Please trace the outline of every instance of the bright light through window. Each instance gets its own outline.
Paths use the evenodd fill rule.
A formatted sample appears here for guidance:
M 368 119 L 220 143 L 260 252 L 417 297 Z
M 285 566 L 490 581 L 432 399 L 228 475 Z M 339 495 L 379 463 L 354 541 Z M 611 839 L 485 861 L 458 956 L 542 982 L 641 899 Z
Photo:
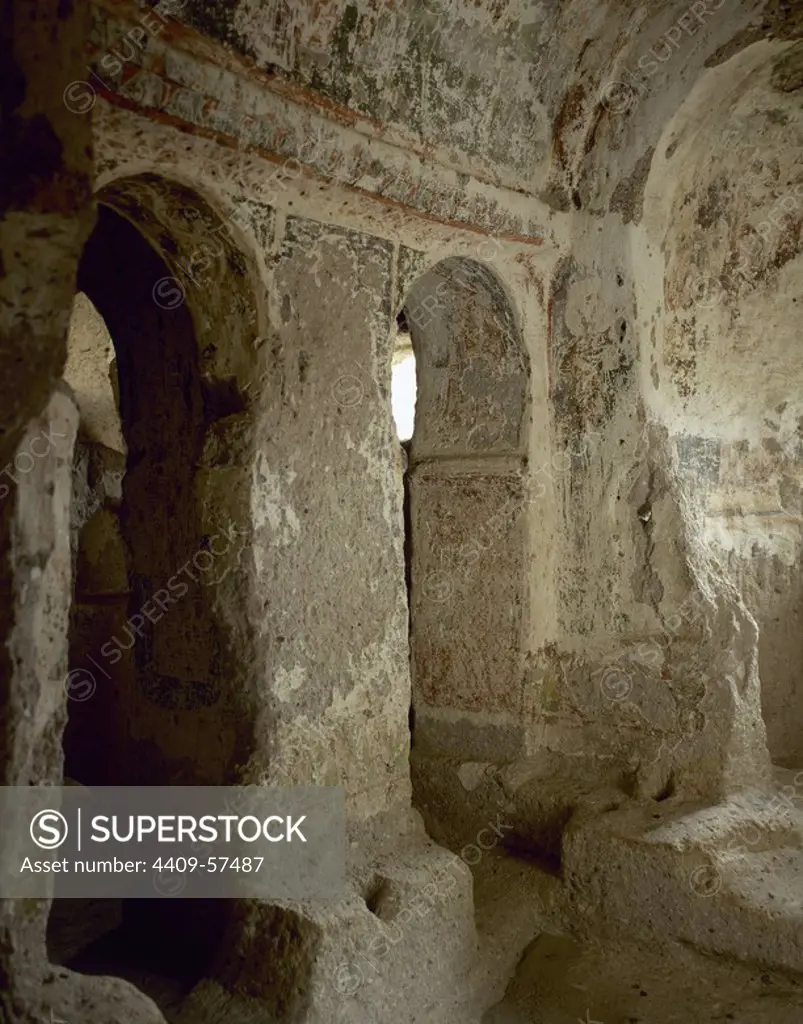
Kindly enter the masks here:
M 392 412 L 400 442 L 410 439 L 413 435 L 416 398 L 416 367 L 414 354 L 408 350 L 393 363 L 392 370 L 392 381 L 391 392 Z

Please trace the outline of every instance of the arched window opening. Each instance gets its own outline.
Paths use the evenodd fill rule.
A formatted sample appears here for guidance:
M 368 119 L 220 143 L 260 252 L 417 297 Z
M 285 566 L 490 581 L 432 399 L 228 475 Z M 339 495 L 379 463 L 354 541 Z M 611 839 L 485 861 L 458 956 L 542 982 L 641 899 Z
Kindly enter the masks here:
M 392 372 L 391 395 L 393 417 L 400 442 L 409 442 L 414 432 L 417 387 L 416 374 L 416 361 L 408 324 L 402 310 L 397 319 L 398 331 L 392 359 Z

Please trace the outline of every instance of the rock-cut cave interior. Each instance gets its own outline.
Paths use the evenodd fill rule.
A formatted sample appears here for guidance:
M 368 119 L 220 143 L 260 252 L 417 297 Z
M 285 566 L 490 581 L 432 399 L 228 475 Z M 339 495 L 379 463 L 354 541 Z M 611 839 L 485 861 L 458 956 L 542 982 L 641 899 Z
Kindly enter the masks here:
M 802 0 L 20 0 L 2 5 L 3 158 L 0 284 L 0 1022 L 18 1024 L 803 1024 L 803 29 Z M 136 889 L 112 878 L 74 882 L 49 861 L 21 862 L 37 833 L 18 807 L 41 794 L 63 807 L 247 793 L 259 800 L 301 799 L 339 801 L 317 853 L 284 836 L 272 888 Z M 338 886 L 303 888 L 337 854 Z M 302 888 L 279 889 L 282 869 Z

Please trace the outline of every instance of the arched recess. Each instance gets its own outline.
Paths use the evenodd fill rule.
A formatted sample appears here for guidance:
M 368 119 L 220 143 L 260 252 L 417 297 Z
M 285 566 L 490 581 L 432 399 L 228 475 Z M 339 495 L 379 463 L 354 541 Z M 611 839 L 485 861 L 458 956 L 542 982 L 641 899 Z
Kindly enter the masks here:
M 485 265 L 467 257 L 445 258 L 412 283 L 402 309 L 410 331 L 416 361 L 417 397 L 408 471 L 410 502 L 408 550 L 410 563 L 411 647 L 415 741 L 418 750 L 476 752 L 514 748 L 521 740 L 523 633 L 527 610 L 527 540 L 523 512 L 530 385 L 528 360 L 513 307 L 498 277 Z
M 116 350 L 123 431 L 128 450 L 121 518 L 130 560 L 130 612 L 143 618 L 99 656 L 102 664 L 133 639 L 138 683 L 130 715 L 128 784 L 222 784 L 236 779 L 236 765 L 245 763 L 253 744 L 246 555 L 249 549 L 252 424 L 246 390 L 253 381 L 256 328 L 254 282 L 245 258 L 220 217 L 195 191 L 152 174 L 111 183 L 100 192 L 98 222 L 79 267 L 78 288 L 89 296 L 106 322 Z M 151 617 L 141 609 L 152 606 L 155 594 L 163 600 Z
M 241 770 L 255 749 L 256 706 L 250 585 L 252 472 L 254 460 L 253 417 L 248 391 L 256 376 L 256 274 L 225 223 L 195 191 L 152 174 L 113 182 L 100 192 L 97 223 L 79 263 L 77 285 L 104 321 L 116 355 L 120 418 L 126 455 L 119 511 L 127 600 L 96 636 L 98 642 L 69 665 L 73 684 L 67 686 L 70 723 L 64 742 L 94 742 L 96 752 L 66 750 L 66 761 L 87 774 L 77 780 L 95 785 L 223 785 L 242 781 Z M 122 926 L 71 957 L 68 965 L 87 973 L 121 974 L 140 983 L 133 958 L 150 957 L 142 976 L 170 978 L 186 990 L 201 976 L 216 949 L 228 906 L 222 901 L 139 901 L 125 903 Z
M 696 540 L 736 587 L 759 627 L 758 656 L 761 704 L 770 756 L 775 763 L 789 767 L 803 765 L 803 683 L 799 669 L 803 655 L 803 589 L 800 568 L 803 545 L 803 354 L 799 342 L 799 313 L 803 299 L 803 176 L 800 163 L 803 129 L 800 94 L 803 53 L 800 44 L 757 43 L 706 74 L 665 131 L 645 191 L 645 225 L 654 255 L 643 263 L 641 306 L 654 320 L 643 351 L 645 398 L 655 416 L 668 427 L 689 509 L 697 516 Z M 746 708 L 754 696 L 743 693 Z

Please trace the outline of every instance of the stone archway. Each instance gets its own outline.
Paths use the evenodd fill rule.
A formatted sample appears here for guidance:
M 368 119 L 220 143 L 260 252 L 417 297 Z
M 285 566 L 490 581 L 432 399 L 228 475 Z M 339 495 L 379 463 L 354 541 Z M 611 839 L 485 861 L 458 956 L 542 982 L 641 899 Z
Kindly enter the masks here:
M 522 741 L 520 717 L 527 579 L 524 503 L 526 448 L 530 387 L 528 362 L 513 307 L 496 275 L 484 264 L 469 258 L 447 258 L 414 280 L 403 305 L 416 359 L 418 387 L 414 432 L 410 447 L 411 621 L 413 696 L 417 747 L 424 751 L 474 753 L 507 747 L 514 751 Z
M 130 737 L 125 762 L 139 767 L 126 784 L 222 784 L 236 780 L 236 765 L 244 763 L 250 753 L 249 660 L 246 579 L 238 564 L 249 543 L 251 415 L 247 398 L 256 316 L 246 262 L 220 218 L 191 189 L 148 175 L 113 183 L 101 192 L 98 225 L 84 252 L 77 284 L 91 298 L 107 324 L 117 352 L 121 418 L 128 451 L 121 516 L 131 564 L 131 617 L 127 628 L 99 651 L 99 662 L 120 660 L 127 650 L 135 650 L 139 694 L 130 710 L 139 727 Z
M 193 190 L 150 174 L 113 183 L 101 191 L 99 217 L 79 264 L 77 286 L 104 321 L 116 353 L 120 419 L 126 456 L 118 509 L 122 558 L 113 607 L 92 631 L 92 643 L 75 644 L 65 688 L 71 717 L 65 743 L 68 765 L 78 766 L 79 781 L 95 785 L 223 785 L 238 782 L 255 745 L 256 710 L 248 574 L 251 549 L 252 413 L 247 393 L 254 371 L 256 316 L 252 270 L 222 219 Z M 165 1010 L 194 985 L 215 953 L 230 906 L 224 901 L 184 901 L 179 905 L 140 899 L 123 904 L 122 923 L 113 933 L 60 944 L 71 952 L 66 965 L 83 972 L 124 976 L 147 989 Z M 63 928 L 71 928 L 59 904 L 54 912 Z M 115 750 L 113 759 L 102 754 L 107 743 Z M 51 927 L 51 949 L 60 945 Z

